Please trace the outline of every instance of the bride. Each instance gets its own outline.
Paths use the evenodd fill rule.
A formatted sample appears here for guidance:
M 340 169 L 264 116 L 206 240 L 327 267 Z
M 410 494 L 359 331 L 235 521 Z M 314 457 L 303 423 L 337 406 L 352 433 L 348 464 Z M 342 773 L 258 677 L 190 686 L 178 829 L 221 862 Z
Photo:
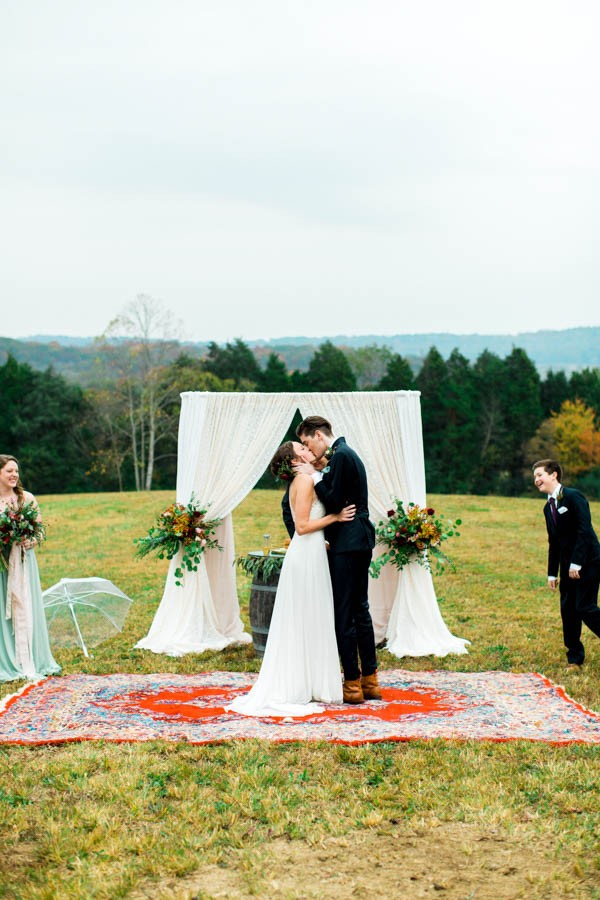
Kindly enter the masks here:
M 322 712 L 324 708 L 314 701 L 342 704 L 342 684 L 334 626 L 333 598 L 323 529 L 334 522 L 349 522 L 355 517 L 355 506 L 347 506 L 339 513 L 326 515 L 324 507 L 315 495 L 312 478 L 304 474 L 294 474 L 293 463 L 305 460 L 306 450 L 300 443 L 288 441 L 277 450 L 270 464 L 272 474 L 277 478 L 292 479 L 289 498 L 295 525 L 295 532 L 283 562 L 264 656 L 258 679 L 250 691 L 237 698 L 225 709 L 250 716 L 302 717 Z

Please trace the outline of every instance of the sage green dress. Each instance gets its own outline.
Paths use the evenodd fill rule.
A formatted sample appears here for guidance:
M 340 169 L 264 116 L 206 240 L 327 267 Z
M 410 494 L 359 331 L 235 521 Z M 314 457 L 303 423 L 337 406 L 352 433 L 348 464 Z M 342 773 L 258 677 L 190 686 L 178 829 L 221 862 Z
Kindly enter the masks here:
M 60 673 L 60 667 L 53 658 L 50 647 L 47 627 L 43 605 L 41 586 L 35 552 L 33 549 L 26 551 L 26 565 L 29 582 L 32 605 L 33 623 L 32 654 L 36 675 L 42 676 Z M 7 572 L 0 563 L 0 682 L 22 679 L 26 677 L 17 665 L 15 651 L 15 640 L 12 619 L 6 619 L 7 579 Z

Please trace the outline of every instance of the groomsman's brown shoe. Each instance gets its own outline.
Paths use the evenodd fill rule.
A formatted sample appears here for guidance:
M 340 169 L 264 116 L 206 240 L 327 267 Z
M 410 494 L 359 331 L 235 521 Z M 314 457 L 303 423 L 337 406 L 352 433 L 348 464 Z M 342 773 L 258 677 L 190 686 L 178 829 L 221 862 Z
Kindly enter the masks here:
M 361 679 L 359 678 L 354 680 L 345 680 L 343 684 L 343 702 L 351 704 L 359 704 L 364 702 L 364 698 L 363 691 L 361 687 Z
M 373 674 L 361 677 L 361 684 L 363 695 L 365 700 L 382 700 L 382 692 L 378 680 L 377 669 Z

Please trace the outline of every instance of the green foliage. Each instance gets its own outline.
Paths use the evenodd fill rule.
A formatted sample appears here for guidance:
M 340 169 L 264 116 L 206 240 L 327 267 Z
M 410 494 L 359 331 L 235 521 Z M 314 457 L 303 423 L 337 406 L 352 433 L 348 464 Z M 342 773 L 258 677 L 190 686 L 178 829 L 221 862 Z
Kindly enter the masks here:
M 381 378 L 375 389 L 381 391 L 412 390 L 416 389 L 416 381 L 411 367 L 406 359 L 399 354 L 393 354 L 388 361 L 385 375 Z
M 335 391 L 353 391 L 357 389 L 356 379 L 345 354 L 340 348 L 336 347 L 329 341 L 325 341 L 317 350 L 312 358 L 304 380 L 305 390 L 322 392 Z
M 210 549 L 223 549 L 213 536 L 217 527 L 221 523 L 220 519 L 210 520 L 206 518 L 207 509 L 199 506 L 193 495 L 187 505 L 179 503 L 173 504 L 157 516 L 156 525 L 151 527 L 147 535 L 134 541 L 138 546 L 136 555 L 141 558 L 154 553 L 160 559 L 172 559 L 181 551 L 181 565 L 174 570 L 175 583 L 180 586 L 184 575 L 183 568 L 191 572 L 197 571 L 203 553 Z
M 394 498 L 395 507 L 388 511 L 386 520 L 380 521 L 376 527 L 376 543 L 388 548 L 373 560 L 370 567 L 370 573 L 373 578 L 378 578 L 381 570 L 386 564 L 392 564 L 400 571 L 411 562 L 415 562 L 432 572 L 432 560 L 435 560 L 435 574 L 442 574 L 446 565 L 450 566 L 454 572 L 455 567 L 442 548 L 442 543 L 454 536 L 460 536 L 457 526 L 461 525 L 461 519 L 450 521 L 430 507 L 423 508 L 413 503 L 408 503 L 406 508 L 401 500 Z
M 571 385 L 564 371 L 561 370 L 556 372 L 550 370 L 546 375 L 540 386 L 540 396 L 543 416 L 547 418 L 551 412 L 557 412 L 560 408 L 565 400 L 573 398 Z
M 444 490 L 447 472 L 450 466 L 450 462 L 444 448 L 444 442 L 448 419 L 444 397 L 448 394 L 448 369 L 446 363 L 436 348 L 432 347 L 425 358 L 423 365 L 417 376 L 417 388 L 421 393 L 421 409 L 427 478 L 429 484 L 434 489 Z
M 596 425 L 600 429 L 600 369 L 597 368 L 593 369 L 586 368 L 581 371 L 577 371 L 572 373 L 570 381 L 570 395 L 569 399 L 579 399 L 587 406 L 595 411 Z
M 232 343 L 227 343 L 223 348 L 214 342 L 210 342 L 204 362 L 205 369 L 224 381 L 231 380 L 234 384 L 236 390 L 255 390 L 260 386 L 262 379 L 262 373 L 254 353 L 239 337 Z
M 279 575 L 285 558 L 284 554 L 271 553 L 266 556 L 258 556 L 244 555 L 237 558 L 236 563 L 239 569 L 254 580 L 260 580 L 268 583 L 275 575 Z
M 480 444 L 480 434 L 477 421 L 477 391 L 475 374 L 467 359 L 454 349 L 446 363 L 447 373 L 446 394 L 442 397 L 446 410 L 447 422 L 444 437 L 444 457 L 452 463 L 440 488 L 450 492 L 461 492 L 471 490 L 475 476 Z
M 40 544 L 45 538 L 45 527 L 40 518 L 39 509 L 36 503 L 28 502 L 16 509 L 6 504 L 0 511 L 0 568 L 8 569 L 8 562 L 13 545 L 28 542 Z
M 34 493 L 44 492 L 85 490 L 89 485 L 86 475 L 86 460 L 82 450 L 86 437 L 82 424 L 86 414 L 86 403 L 81 388 L 67 383 L 65 379 L 49 370 L 42 372 L 36 371 L 26 364 L 9 357 L 4 365 L 0 367 L 0 396 L 2 400 L 2 415 L 0 419 L 0 445 L 4 452 L 18 457 L 23 484 Z
M 191 390 L 212 391 L 255 390 L 272 392 L 293 391 L 420 390 L 427 483 L 431 490 L 518 495 L 529 489 L 529 465 L 532 459 L 557 453 L 549 415 L 559 411 L 565 399 L 581 399 L 594 413 L 597 430 L 600 426 L 600 369 L 587 369 L 570 375 L 550 371 L 542 381 L 524 349 L 513 348 L 504 360 L 487 349 L 472 363 L 456 347 L 445 360 L 438 347 L 431 347 L 416 378 L 407 360 L 393 351 L 394 339 L 390 337 L 390 347 L 373 344 L 340 348 L 327 340 L 315 350 L 308 340 L 277 345 L 277 353 L 262 348 L 256 352 L 266 363 L 262 369 L 254 351 L 240 339 L 221 347 L 213 342 L 202 359 L 193 348 L 182 353 L 176 341 L 156 341 L 156 353 L 145 340 L 109 344 L 105 339 L 94 346 L 103 380 L 84 394 L 51 372 L 39 373 L 10 357 L 0 371 L 0 389 L 7 415 L 0 424 L 0 443 L 5 451 L 17 455 L 32 490 L 63 490 L 172 488 L 176 478 L 180 392 Z M 261 478 L 261 486 L 275 486 L 268 473 Z M 300 363 L 299 367 L 288 373 L 290 358 Z M 440 345 L 446 350 L 448 342 L 440 337 Z
M 503 384 L 502 397 L 507 437 L 504 462 L 507 472 L 509 493 L 521 493 L 522 487 L 523 447 L 528 439 L 535 431 L 543 419 L 543 413 L 540 392 L 540 378 L 534 365 L 523 350 L 516 347 L 504 361 L 505 374 Z
M 584 493 L 588 499 L 600 500 L 600 465 L 590 470 L 575 478 L 573 485 Z
M 270 353 L 267 362 L 265 369 L 261 374 L 260 385 L 260 390 L 266 392 L 286 392 L 290 391 L 290 378 L 285 364 L 281 357 L 274 353 Z
M 358 390 L 368 390 L 381 389 L 377 386 L 384 377 L 394 355 L 389 348 L 375 345 L 369 345 L 364 347 L 352 348 L 345 348 L 344 352 L 347 358 L 355 378 Z

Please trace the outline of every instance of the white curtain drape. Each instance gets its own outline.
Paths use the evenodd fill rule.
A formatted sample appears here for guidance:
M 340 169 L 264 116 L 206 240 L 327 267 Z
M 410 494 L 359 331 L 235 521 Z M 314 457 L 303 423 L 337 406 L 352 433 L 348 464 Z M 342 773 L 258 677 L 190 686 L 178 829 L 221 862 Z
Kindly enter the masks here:
M 135 647 L 175 656 L 187 653 L 222 649 L 230 644 L 251 642 L 240 618 L 234 566 L 235 550 L 231 512 L 252 488 L 264 471 L 275 449 L 282 439 L 297 408 L 293 395 L 283 394 L 196 393 L 187 392 L 182 395 L 182 408 L 180 421 L 177 490 L 177 502 L 187 503 L 192 495 L 204 506 L 210 503 L 208 517 L 223 519 L 215 534 L 224 552 L 211 551 L 204 554 L 197 573 L 186 572 L 181 587 L 175 584 L 174 570 L 180 563 L 180 555 L 171 561 L 163 597 L 148 634 Z
M 286 394 L 184 392 L 179 431 L 177 501 L 187 503 L 192 495 L 204 505 L 210 503 L 209 516 L 224 519 L 216 534 L 225 552 L 207 552 L 197 573 L 186 573 L 182 588 L 175 585 L 176 558 L 171 563 L 162 600 L 148 635 L 135 646 L 173 655 L 222 648 L 230 644 L 250 641 L 240 619 L 234 568 L 235 553 L 231 512 L 255 485 L 285 433 L 298 407 L 303 417 L 319 413 L 331 421 L 336 436 L 344 436 L 365 462 L 369 486 L 370 512 L 374 523 L 385 517 L 395 495 L 406 502 L 425 503 L 425 479 L 419 392 L 310 393 Z M 429 571 L 413 563 L 400 574 L 388 565 L 378 579 L 370 582 L 370 602 L 377 643 L 387 637 L 388 649 L 397 656 L 443 655 L 466 652 L 467 641 L 453 636 L 442 620 Z
M 426 502 L 424 461 L 419 393 L 410 391 L 303 394 L 298 397 L 302 417 L 319 413 L 330 420 L 336 436 L 343 435 L 364 462 L 368 478 L 370 515 L 375 523 L 385 518 L 395 496 L 407 503 L 411 501 L 423 506 Z M 449 653 L 465 653 L 468 641 L 452 636 L 440 613 L 430 572 L 413 562 L 400 573 L 391 566 L 383 567 L 379 579 L 369 581 L 369 602 L 377 644 L 386 638 L 388 650 L 398 656 L 445 655 Z

